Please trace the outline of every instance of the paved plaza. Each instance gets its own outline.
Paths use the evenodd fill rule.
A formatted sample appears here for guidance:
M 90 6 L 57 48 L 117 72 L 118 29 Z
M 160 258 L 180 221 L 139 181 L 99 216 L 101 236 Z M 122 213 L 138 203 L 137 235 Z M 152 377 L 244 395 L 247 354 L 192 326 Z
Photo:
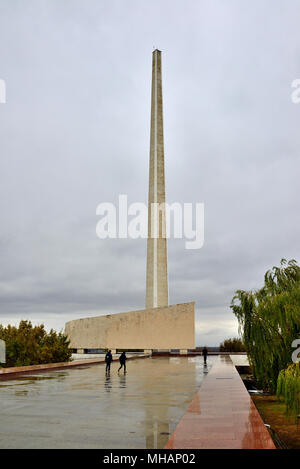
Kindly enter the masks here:
M 203 357 L 148 358 L 128 361 L 128 374 L 117 374 L 118 362 L 113 363 L 110 376 L 105 377 L 105 365 L 88 365 L 78 368 L 46 372 L 42 374 L 21 377 L 17 379 L 0 382 L 1 399 L 0 404 L 0 448 L 160 448 L 164 447 L 200 386 L 204 376 Z M 215 361 L 217 357 L 208 357 L 208 370 Z

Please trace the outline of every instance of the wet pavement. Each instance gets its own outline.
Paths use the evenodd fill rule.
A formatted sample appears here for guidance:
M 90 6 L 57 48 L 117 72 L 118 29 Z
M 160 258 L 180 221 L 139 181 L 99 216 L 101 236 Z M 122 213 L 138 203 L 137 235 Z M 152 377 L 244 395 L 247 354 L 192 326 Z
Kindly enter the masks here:
M 27 375 L 13 380 L 0 382 L 0 448 L 104 448 L 108 449 L 121 448 L 163 448 L 181 418 L 185 413 L 196 393 L 205 375 L 215 361 L 217 357 L 208 357 L 208 367 L 204 369 L 202 357 L 167 357 L 139 359 L 127 362 L 127 375 L 117 373 L 118 363 L 113 363 L 110 375 L 105 377 L 105 365 L 93 365 L 59 371 L 51 371 L 36 375 Z

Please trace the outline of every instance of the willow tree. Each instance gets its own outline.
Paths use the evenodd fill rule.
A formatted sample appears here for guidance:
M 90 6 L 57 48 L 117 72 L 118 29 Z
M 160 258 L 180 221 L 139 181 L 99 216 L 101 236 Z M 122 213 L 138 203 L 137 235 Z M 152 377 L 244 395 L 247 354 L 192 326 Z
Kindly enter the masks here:
M 238 290 L 232 300 L 231 307 L 239 322 L 240 329 L 254 375 L 260 387 L 275 393 L 279 372 L 292 363 L 292 342 L 300 335 L 300 268 L 295 260 L 286 261 L 282 258 L 280 267 L 274 267 L 265 274 L 263 287 L 255 291 Z

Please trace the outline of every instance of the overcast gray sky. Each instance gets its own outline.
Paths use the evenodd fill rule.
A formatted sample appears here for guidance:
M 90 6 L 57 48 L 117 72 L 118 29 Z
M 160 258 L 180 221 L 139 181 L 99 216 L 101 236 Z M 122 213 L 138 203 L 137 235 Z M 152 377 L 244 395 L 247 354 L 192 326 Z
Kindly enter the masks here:
M 169 240 L 169 282 L 171 303 L 196 301 L 197 344 L 218 345 L 221 340 L 237 334 L 237 324 L 229 306 L 235 290 L 257 288 L 262 284 L 264 272 L 285 257 L 299 259 L 299 204 L 300 106 L 291 102 L 291 82 L 300 76 L 300 2 L 292 0 L 189 0 L 0 0 L 0 78 L 6 81 L 8 102 L 0 105 L 0 324 L 16 323 L 21 319 L 29 319 L 60 330 L 69 319 L 144 308 L 145 297 L 146 240 L 101 240 L 96 237 L 96 206 L 102 202 L 117 202 L 119 194 L 128 194 L 129 202 L 147 202 L 150 127 L 151 59 L 153 46 L 162 50 L 165 138 L 166 189 L 168 202 L 205 202 L 205 244 L 201 250 L 186 250 L 183 240 Z

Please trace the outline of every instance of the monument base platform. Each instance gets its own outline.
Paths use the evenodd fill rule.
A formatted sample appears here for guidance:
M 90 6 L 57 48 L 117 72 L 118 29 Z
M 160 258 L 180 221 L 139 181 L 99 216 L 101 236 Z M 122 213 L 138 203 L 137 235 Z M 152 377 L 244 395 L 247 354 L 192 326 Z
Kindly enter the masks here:
M 65 332 L 70 341 L 70 347 L 74 349 L 112 349 L 137 350 L 174 349 L 186 350 L 195 348 L 195 327 L 194 302 L 191 302 L 163 307 L 133 311 L 74 320 L 66 323 Z

